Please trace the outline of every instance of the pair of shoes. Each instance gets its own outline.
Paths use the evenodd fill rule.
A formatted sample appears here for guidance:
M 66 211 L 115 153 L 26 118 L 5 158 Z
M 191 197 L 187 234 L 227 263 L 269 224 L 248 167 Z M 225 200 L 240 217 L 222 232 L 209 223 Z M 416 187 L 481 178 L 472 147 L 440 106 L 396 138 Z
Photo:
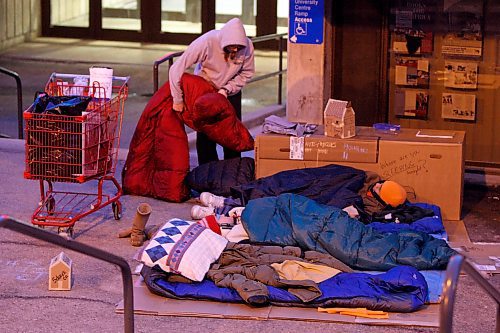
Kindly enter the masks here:
M 191 217 L 196 220 L 198 220 L 203 218 L 209 215 L 214 215 L 215 213 L 215 208 L 211 206 L 207 207 L 202 206 L 198 205 L 194 205 L 191 209 Z
M 224 203 L 225 197 L 215 195 L 209 192 L 202 192 L 200 195 L 200 200 L 203 205 L 209 207 L 222 208 L 224 207 Z

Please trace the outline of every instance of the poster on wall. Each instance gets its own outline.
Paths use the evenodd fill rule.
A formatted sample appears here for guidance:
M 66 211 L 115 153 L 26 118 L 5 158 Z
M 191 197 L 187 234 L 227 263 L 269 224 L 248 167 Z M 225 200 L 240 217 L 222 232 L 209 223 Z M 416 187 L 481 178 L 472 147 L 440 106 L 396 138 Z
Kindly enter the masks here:
M 483 37 L 482 28 L 483 6 L 483 1 L 469 1 L 465 6 L 461 1 L 451 0 L 444 0 L 444 13 L 448 23 L 447 30 L 443 36 L 442 53 L 444 55 L 476 57 L 482 57 L 482 52 Z
M 432 54 L 433 50 L 433 33 L 429 32 L 417 31 L 407 32 L 403 30 L 399 30 L 392 33 L 392 51 L 397 54 L 406 54 L 413 55 L 428 54 Z
M 411 86 L 427 88 L 429 85 L 429 61 L 426 59 L 418 59 L 412 58 L 396 57 L 395 76 L 395 85 Z
M 406 29 L 417 30 L 432 31 L 432 25 L 434 24 L 435 16 L 437 12 L 436 4 L 436 0 L 393 0 L 391 7 L 391 20 L 390 24 L 393 31 L 397 29 Z
M 477 89 L 478 69 L 478 63 L 467 62 L 445 61 L 444 82 L 444 86 L 447 88 L 470 89 Z
M 399 89 L 395 91 L 394 106 L 394 112 L 395 116 L 400 117 L 406 117 L 418 119 L 427 119 L 428 114 L 429 98 L 428 92 L 424 90 L 409 90 Z
M 391 47 L 394 52 L 400 54 L 431 54 L 433 51 L 433 28 L 436 12 L 435 1 L 431 0 L 396 0 L 391 7 L 390 25 L 392 33 L 391 36 Z
M 476 111 L 476 95 L 470 94 L 444 93 L 442 95 L 442 118 L 446 119 L 450 119 L 471 121 L 475 121 Z

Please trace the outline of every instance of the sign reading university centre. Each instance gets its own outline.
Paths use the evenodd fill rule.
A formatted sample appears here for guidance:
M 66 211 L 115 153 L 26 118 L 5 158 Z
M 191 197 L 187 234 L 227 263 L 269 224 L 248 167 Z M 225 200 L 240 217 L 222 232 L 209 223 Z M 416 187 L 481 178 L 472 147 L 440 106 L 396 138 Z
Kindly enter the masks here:
M 324 23 L 323 25 L 324 17 L 324 0 L 290 0 L 289 13 L 289 39 L 292 43 L 309 44 L 321 44 L 323 41 Z

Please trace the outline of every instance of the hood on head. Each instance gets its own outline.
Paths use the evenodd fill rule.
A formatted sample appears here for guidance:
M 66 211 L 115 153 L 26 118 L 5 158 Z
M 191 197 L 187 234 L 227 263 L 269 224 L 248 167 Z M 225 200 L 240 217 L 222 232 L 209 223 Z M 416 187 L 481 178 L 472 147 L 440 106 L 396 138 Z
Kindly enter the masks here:
M 221 48 L 223 49 L 229 45 L 239 45 L 247 47 L 247 39 L 245 30 L 243 24 L 239 18 L 233 18 L 226 23 L 220 30 L 221 34 Z

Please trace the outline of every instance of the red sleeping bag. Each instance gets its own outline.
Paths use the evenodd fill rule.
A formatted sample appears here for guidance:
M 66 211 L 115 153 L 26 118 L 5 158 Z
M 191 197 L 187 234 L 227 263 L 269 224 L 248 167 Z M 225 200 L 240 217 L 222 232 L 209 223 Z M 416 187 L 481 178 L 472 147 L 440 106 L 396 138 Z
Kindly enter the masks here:
M 227 99 L 216 91 L 209 83 L 202 78 L 191 74 L 184 74 L 181 79 L 181 85 L 184 95 L 186 107 L 180 118 L 172 109 L 172 99 L 168 82 L 163 85 L 152 97 L 146 106 L 140 118 L 132 139 L 122 175 L 122 180 L 124 193 L 151 197 L 174 202 L 181 202 L 189 198 L 189 190 L 184 181 L 189 169 L 189 148 L 184 123 L 196 131 L 205 133 L 209 138 L 225 147 L 238 151 L 247 151 L 253 149 L 254 140 L 241 121 L 237 119 L 234 109 Z

